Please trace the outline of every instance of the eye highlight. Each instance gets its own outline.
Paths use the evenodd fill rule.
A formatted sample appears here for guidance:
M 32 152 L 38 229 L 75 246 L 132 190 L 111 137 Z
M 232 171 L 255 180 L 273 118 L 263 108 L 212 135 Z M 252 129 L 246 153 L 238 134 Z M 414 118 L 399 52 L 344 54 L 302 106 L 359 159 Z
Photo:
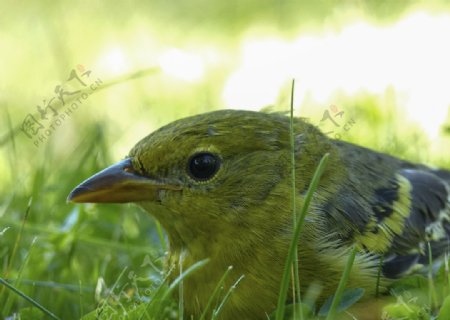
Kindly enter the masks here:
M 195 180 L 200 181 L 205 181 L 209 180 L 214 177 L 221 165 L 221 160 L 217 155 L 207 152 L 200 152 L 195 154 L 189 159 L 188 166 L 188 172 L 191 177 Z

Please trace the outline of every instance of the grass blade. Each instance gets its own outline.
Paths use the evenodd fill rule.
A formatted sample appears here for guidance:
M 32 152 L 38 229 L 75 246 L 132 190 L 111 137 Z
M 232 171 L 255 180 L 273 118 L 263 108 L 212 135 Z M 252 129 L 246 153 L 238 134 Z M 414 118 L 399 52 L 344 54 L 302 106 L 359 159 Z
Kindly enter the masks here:
M 433 278 L 433 265 L 432 250 L 430 242 L 428 242 L 428 254 L 429 262 L 428 269 L 428 281 L 429 299 L 429 303 L 430 307 L 432 310 L 436 310 L 438 305 L 438 300 L 436 291 Z
M 2 278 L 0 276 L 0 283 L 21 297 L 29 302 L 34 306 L 40 310 L 45 314 L 53 319 L 59 320 L 59 318 L 50 311 L 27 295 L 10 284 Z
M 322 158 L 318 166 L 315 171 L 307 192 L 305 198 L 304 203 L 301 209 L 294 232 L 292 241 L 291 241 L 285 265 L 281 283 L 280 288 L 276 313 L 276 320 L 282 320 L 284 316 L 285 306 L 290 275 L 290 269 L 292 264 L 300 234 L 303 226 L 306 215 L 308 211 L 311 200 L 314 193 L 317 188 L 320 179 L 325 169 L 329 155 L 327 152 Z
M 356 255 L 357 250 L 356 246 L 352 246 L 354 247 L 352 248 L 349 256 L 342 276 L 339 283 L 332 302 L 331 305 L 330 309 L 326 318 L 326 320 L 330 320 L 335 319 L 338 305 L 339 305 L 341 299 L 351 271 Z
M 163 230 L 161 224 L 160 225 L 159 221 L 155 220 L 155 223 L 158 235 L 161 245 L 163 252 L 167 251 L 167 246 L 166 239 L 165 239 Z
M 380 285 L 381 279 L 382 269 L 384 258 L 384 256 L 380 256 L 380 257 L 377 274 L 376 288 L 375 293 L 375 297 L 377 298 L 379 297 Z
M 178 287 L 179 291 L 179 320 L 183 320 L 184 316 L 184 290 L 183 281 L 181 280 Z M 180 277 L 183 273 L 183 267 L 184 251 L 183 254 L 180 255 L 179 264 L 179 271 Z
M 209 262 L 209 259 L 205 259 L 195 263 L 192 265 L 172 282 L 169 287 L 167 291 L 163 294 L 162 300 L 163 300 L 167 299 L 170 295 L 184 278 L 185 278 L 198 269 L 199 269 L 205 265 Z
M 294 120 L 294 99 L 295 79 L 293 79 L 291 87 L 290 116 L 290 138 L 291 160 L 291 208 L 293 216 L 293 225 L 295 226 L 297 223 L 296 194 L 296 176 L 295 143 Z M 303 319 L 303 313 L 301 301 L 300 281 L 299 276 L 298 253 L 297 247 L 298 243 L 296 243 L 292 267 L 293 278 L 293 291 L 294 317 L 295 319 L 296 309 L 297 311 L 296 304 L 298 304 L 300 319 L 301 320 Z
M 224 306 L 228 300 L 232 293 L 236 288 L 239 283 L 244 277 L 244 275 L 241 275 L 235 283 L 230 287 L 222 301 L 217 309 L 215 310 L 211 319 L 214 320 L 215 320 L 222 310 Z
M 221 289 L 224 282 L 233 268 L 232 266 L 229 266 L 225 272 L 222 276 L 214 290 L 199 320 L 204 320 L 206 317 L 208 311 L 212 304 L 212 303 L 218 294 Z

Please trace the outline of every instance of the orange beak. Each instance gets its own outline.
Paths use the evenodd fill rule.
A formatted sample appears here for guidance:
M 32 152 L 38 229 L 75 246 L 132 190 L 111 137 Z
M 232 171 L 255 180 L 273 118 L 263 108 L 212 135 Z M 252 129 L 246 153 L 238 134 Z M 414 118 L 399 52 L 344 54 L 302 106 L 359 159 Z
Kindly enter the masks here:
M 130 158 L 127 158 L 103 170 L 84 181 L 71 191 L 66 200 L 79 203 L 123 203 L 145 201 L 159 201 L 159 192 L 162 190 L 182 190 L 180 186 L 164 184 L 156 180 L 136 174 Z

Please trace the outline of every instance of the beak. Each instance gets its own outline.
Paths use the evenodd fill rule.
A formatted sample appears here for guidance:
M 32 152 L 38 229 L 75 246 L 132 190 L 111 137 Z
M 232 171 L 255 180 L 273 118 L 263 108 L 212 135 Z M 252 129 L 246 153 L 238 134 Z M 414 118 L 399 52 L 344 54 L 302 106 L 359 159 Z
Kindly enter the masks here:
M 121 203 L 145 201 L 159 201 L 159 194 L 161 190 L 182 190 L 180 186 L 164 184 L 153 179 L 136 174 L 133 168 L 131 159 L 127 158 L 101 171 L 83 182 L 70 192 L 66 201 L 81 203 Z

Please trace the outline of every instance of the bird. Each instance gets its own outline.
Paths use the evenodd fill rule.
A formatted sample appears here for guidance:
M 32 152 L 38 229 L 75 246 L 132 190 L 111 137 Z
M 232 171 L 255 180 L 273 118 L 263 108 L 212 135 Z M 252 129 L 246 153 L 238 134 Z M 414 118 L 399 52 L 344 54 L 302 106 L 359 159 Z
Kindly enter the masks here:
M 313 125 L 298 117 L 292 118 L 283 113 L 239 110 L 217 110 L 180 119 L 161 127 L 138 142 L 124 159 L 89 178 L 73 189 L 67 200 L 77 203 L 136 203 L 158 220 L 166 231 L 169 244 L 166 267 L 177 266 L 185 270 L 197 262 L 208 258 L 207 264 L 183 280 L 184 315 L 196 319 L 203 313 L 213 291 L 228 268 L 233 267 L 222 285 L 226 288 L 236 285 L 217 319 L 265 319 L 276 308 L 282 275 L 294 229 L 292 203 L 298 208 L 302 207 L 316 167 L 324 155 L 328 154 L 328 161 L 312 198 L 298 243 L 298 271 L 302 293 L 315 283 L 321 288 L 319 297 L 325 298 L 334 294 L 346 264 L 351 248 L 357 247 L 356 258 L 347 284 L 348 288 L 364 288 L 366 295 L 373 295 L 378 281 L 384 286 L 427 265 L 431 256 L 436 261 L 448 251 L 450 231 L 450 171 L 411 162 L 344 141 L 330 138 Z M 295 193 L 291 193 L 293 173 L 295 172 Z M 293 296 L 289 293 L 286 304 Z

